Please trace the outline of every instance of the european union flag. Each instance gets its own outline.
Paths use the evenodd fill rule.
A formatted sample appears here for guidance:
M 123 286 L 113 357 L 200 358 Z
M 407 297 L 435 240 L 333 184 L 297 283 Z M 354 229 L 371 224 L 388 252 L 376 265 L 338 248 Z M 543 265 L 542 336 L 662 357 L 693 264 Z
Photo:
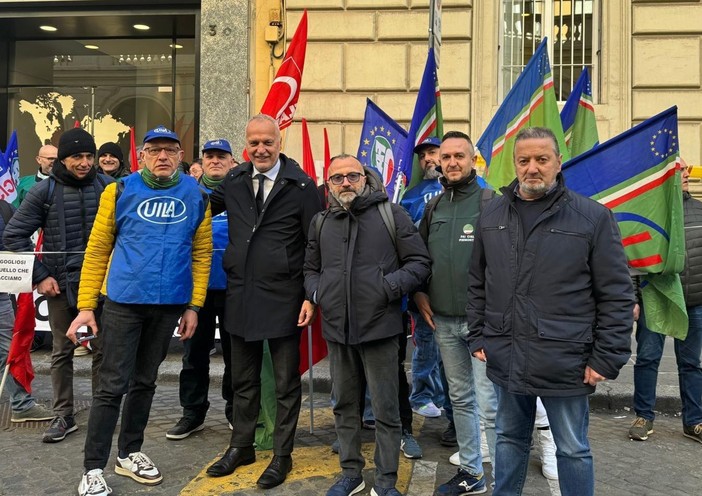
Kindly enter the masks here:
M 388 195 L 391 201 L 397 203 L 406 184 L 406 173 L 398 168 L 398 159 L 402 156 L 407 138 L 407 132 L 368 98 L 357 157 L 362 164 L 375 169 L 381 176 Z

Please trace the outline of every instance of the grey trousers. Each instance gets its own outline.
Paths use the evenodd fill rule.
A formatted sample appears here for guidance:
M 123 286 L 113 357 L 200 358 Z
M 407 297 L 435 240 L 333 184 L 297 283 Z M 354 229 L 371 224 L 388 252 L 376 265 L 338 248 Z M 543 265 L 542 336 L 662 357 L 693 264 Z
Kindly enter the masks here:
M 53 391 L 53 411 L 56 416 L 70 416 L 74 414 L 73 376 L 73 353 L 76 346 L 65 336 L 68 328 L 78 313 L 76 308 L 69 306 L 65 291 L 54 297 L 46 297 L 48 308 L 48 317 L 53 339 L 51 369 L 51 375 Z M 91 341 L 92 352 L 92 391 L 94 396 L 97 387 L 99 369 L 102 362 L 102 335 L 99 331 L 98 337 Z M 95 313 L 96 320 L 100 326 L 100 307 Z
M 337 400 L 334 407 L 335 425 L 340 446 L 339 455 L 343 475 L 349 477 L 360 477 L 366 462 L 361 453 L 361 430 L 360 403 L 364 395 L 363 384 L 367 383 L 371 398 L 373 413 L 376 420 L 376 443 L 374 459 L 376 468 L 375 477 L 375 485 L 382 488 L 392 488 L 396 485 L 399 460 L 401 433 L 401 424 L 399 412 L 397 360 L 399 343 L 397 336 L 358 345 L 346 345 L 332 342 L 328 342 L 331 375 Z

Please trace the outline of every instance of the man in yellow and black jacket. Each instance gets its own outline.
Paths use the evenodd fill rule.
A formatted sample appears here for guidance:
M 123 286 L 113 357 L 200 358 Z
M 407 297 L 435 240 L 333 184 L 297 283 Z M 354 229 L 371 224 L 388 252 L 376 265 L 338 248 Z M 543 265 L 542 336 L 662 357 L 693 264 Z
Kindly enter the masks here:
M 212 249 L 211 214 L 207 198 L 193 178 L 180 174 L 177 167 L 184 156 L 176 133 L 160 126 L 145 135 L 142 157 L 146 165 L 141 174 L 131 174 L 119 185 L 111 185 L 105 189 L 86 251 L 78 297 L 79 313 L 66 334 L 75 343 L 77 328 L 84 325 L 98 332 L 93 312 L 101 292 L 106 296 L 100 330 L 104 344 L 110 351 L 103 361 L 98 389 L 94 396 L 88 424 L 84 460 L 85 471 L 79 486 L 79 495 L 98 496 L 111 493 L 103 477 L 103 470 L 107 463 L 122 400 L 125 395 L 115 472 L 147 485 L 157 485 L 164 479 L 152 461 L 141 450 L 154 392 L 159 365 L 165 358 L 173 331 L 177 326 L 182 340 L 190 338 L 197 325 L 199 308 L 204 304 L 209 276 Z

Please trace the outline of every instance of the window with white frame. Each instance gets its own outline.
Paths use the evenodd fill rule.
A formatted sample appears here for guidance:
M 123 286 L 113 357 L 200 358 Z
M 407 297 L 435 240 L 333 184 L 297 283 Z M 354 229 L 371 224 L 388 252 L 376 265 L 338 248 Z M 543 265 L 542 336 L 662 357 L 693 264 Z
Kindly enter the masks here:
M 599 0 L 502 0 L 502 24 L 500 54 L 500 101 L 505 97 L 545 35 L 549 37 L 549 54 L 557 99 L 562 102 L 567 99 L 584 66 L 587 67 L 593 83 L 593 96 L 596 100 L 597 83 L 597 65 L 599 53 Z

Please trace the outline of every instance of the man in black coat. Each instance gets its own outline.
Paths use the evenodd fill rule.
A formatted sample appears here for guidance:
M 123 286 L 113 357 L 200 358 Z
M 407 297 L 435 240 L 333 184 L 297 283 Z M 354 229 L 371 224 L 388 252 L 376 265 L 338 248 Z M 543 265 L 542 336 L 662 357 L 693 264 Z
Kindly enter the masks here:
M 212 216 L 226 210 L 229 222 L 229 243 L 226 249 L 223 263 L 227 276 L 227 290 L 224 329 L 230 336 L 231 346 L 233 401 L 233 431 L 229 447 L 223 457 L 209 468 L 207 473 L 212 476 L 228 475 L 238 467 L 256 461 L 253 445 L 260 406 L 261 384 L 260 377 L 264 340 L 268 341 L 273 365 L 276 388 L 277 411 L 274 433 L 274 458 L 256 483 L 263 489 L 277 486 L 284 481 L 292 466 L 292 452 L 301 399 L 299 364 L 300 329 L 311 323 L 316 307 L 305 298 L 302 269 L 309 225 L 312 218 L 321 208 L 316 186 L 295 161 L 280 153 L 281 137 L 277 122 L 270 117 L 262 114 L 250 119 L 246 129 L 246 150 L 251 161 L 234 168 L 211 195 Z
M 634 296 L 621 239 L 613 214 L 605 207 L 566 188 L 561 173 L 561 158 L 554 133 L 547 128 L 525 128 L 515 138 L 514 159 L 517 179 L 501 190 L 503 194 L 484 207 L 478 223 L 468 279 L 467 321 L 469 330 L 468 340 L 473 355 L 487 362 L 487 375 L 495 384 L 498 400 L 496 420 L 495 495 L 520 495 L 525 479 L 537 397 L 542 398 L 556 445 L 560 491 L 563 496 L 586 496 L 594 494 L 594 467 L 588 439 L 588 398 L 599 381 L 615 379 L 630 355 L 630 337 L 633 320 Z
M 423 242 L 407 213 L 399 206 L 390 204 L 385 193 L 371 187 L 372 177 L 354 156 L 341 155 L 332 159 L 329 169 L 330 208 L 313 219 L 305 261 L 305 286 L 308 297 L 320 305 L 323 317 L 323 335 L 328 344 L 331 373 L 337 400 L 334 409 L 342 477 L 328 491 L 327 496 L 355 494 L 365 487 L 362 475 L 364 461 L 360 448 L 361 421 L 359 403 L 364 396 L 366 382 L 369 388 L 376 423 L 375 484 L 371 492 L 374 496 L 400 496 L 395 488 L 400 449 L 401 425 L 399 413 L 397 360 L 399 348 L 398 336 L 403 332 L 401 303 L 402 297 L 417 288 L 429 276 L 430 260 Z

